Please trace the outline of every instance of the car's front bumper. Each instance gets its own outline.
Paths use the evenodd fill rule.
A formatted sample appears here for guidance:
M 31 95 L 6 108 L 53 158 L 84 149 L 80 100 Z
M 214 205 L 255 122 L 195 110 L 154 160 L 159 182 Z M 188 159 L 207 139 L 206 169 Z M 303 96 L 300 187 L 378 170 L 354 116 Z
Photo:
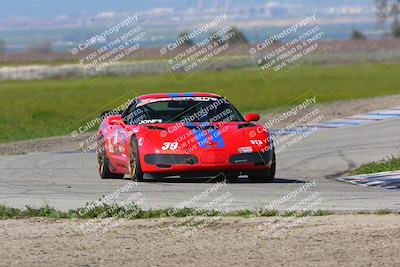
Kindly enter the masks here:
M 256 170 L 272 168 L 271 167 L 273 156 L 273 151 L 271 150 L 265 152 L 244 153 L 231 155 L 224 160 L 216 159 L 215 161 L 205 160 L 202 155 L 176 154 L 148 154 L 144 155 L 142 166 L 142 170 L 145 172 L 152 173 L 170 172 L 174 173 L 187 172 L 214 171 L 224 171 L 233 170 L 237 171 Z

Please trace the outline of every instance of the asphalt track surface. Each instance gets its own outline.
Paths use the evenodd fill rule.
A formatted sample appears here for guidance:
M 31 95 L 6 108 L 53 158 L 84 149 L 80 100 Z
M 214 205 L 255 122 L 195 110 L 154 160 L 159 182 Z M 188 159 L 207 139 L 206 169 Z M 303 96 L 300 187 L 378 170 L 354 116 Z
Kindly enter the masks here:
M 400 119 L 391 119 L 365 125 L 332 129 L 322 129 L 311 135 L 287 150 L 277 155 L 277 180 L 273 183 L 252 183 L 246 178 L 241 178 L 238 183 L 227 185 L 219 188 L 219 195 L 228 191 L 233 200 L 230 204 L 231 209 L 259 208 L 278 200 L 305 185 L 305 182 L 315 181 L 315 186 L 310 187 L 306 191 L 279 204 L 274 208 L 282 210 L 295 204 L 304 196 L 318 192 L 322 198 L 319 209 L 348 212 L 349 211 L 387 209 L 400 210 L 400 191 L 390 191 L 379 188 L 369 188 L 345 183 L 326 177 L 342 173 L 361 164 L 400 154 Z M 98 199 L 113 192 L 126 185 L 130 180 L 124 179 L 113 179 L 101 180 L 97 173 L 96 155 L 92 153 L 61 152 L 59 153 L 35 153 L 23 155 L 0 156 L 0 202 L 9 206 L 21 208 L 26 205 L 40 207 L 46 204 L 62 210 L 82 207 L 87 203 Z M 203 179 L 191 180 L 169 179 L 139 183 L 129 191 L 119 195 L 119 199 L 127 198 L 134 192 L 142 192 L 144 200 L 141 206 L 146 209 L 151 208 L 171 208 L 200 194 L 217 183 Z M 210 194 L 205 198 L 192 202 L 192 207 L 202 207 L 214 197 Z

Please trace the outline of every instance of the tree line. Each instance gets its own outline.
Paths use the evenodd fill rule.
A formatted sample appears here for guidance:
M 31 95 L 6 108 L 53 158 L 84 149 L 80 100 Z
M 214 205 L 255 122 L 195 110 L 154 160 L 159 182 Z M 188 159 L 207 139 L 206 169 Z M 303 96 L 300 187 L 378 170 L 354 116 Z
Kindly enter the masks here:
M 377 28 L 383 31 L 387 37 L 400 38 L 400 0 L 375 0 L 375 5 L 376 11 L 375 11 L 377 23 Z M 359 40 L 366 39 L 366 36 L 359 30 L 353 29 L 351 36 L 351 39 L 355 40 Z M 387 25 L 389 27 L 387 30 Z

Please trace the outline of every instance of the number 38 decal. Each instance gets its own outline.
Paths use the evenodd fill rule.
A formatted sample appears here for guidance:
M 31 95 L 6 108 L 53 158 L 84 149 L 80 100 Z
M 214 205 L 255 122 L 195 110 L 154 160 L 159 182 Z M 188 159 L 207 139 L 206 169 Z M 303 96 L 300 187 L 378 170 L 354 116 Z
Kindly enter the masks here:
M 160 148 L 163 150 L 176 150 L 178 147 L 178 143 L 176 142 L 164 142 L 162 147 Z

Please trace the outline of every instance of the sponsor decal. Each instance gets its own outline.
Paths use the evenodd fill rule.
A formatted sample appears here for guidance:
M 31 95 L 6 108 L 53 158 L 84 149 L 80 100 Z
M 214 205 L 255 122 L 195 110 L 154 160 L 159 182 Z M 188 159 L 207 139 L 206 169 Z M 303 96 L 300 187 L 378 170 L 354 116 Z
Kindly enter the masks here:
M 253 151 L 252 147 L 240 147 L 239 149 L 238 147 L 238 152 L 241 153 L 252 153 Z
M 151 124 L 158 123 L 162 123 L 162 119 L 149 119 L 147 120 L 143 120 L 138 124 Z

